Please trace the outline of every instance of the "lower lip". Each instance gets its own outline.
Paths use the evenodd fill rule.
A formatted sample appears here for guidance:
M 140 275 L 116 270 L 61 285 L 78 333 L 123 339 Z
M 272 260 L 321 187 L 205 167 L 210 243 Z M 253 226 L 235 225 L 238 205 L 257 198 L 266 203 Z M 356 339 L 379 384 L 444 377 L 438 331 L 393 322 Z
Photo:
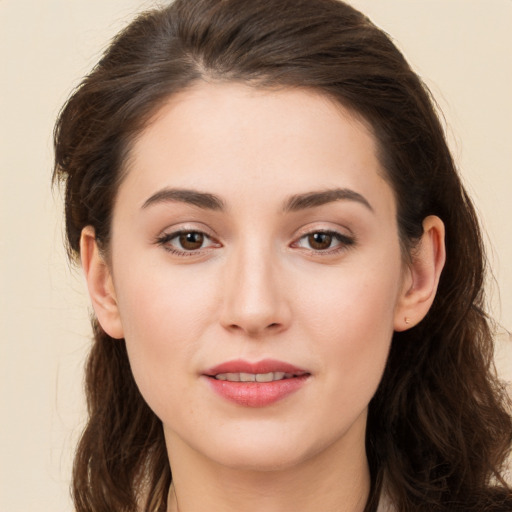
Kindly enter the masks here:
M 309 375 L 301 376 L 269 382 L 234 382 L 216 379 L 211 377 L 207 377 L 208 381 L 215 392 L 224 398 L 238 405 L 249 407 L 265 407 L 283 399 L 293 393 L 299 390 L 305 383 Z

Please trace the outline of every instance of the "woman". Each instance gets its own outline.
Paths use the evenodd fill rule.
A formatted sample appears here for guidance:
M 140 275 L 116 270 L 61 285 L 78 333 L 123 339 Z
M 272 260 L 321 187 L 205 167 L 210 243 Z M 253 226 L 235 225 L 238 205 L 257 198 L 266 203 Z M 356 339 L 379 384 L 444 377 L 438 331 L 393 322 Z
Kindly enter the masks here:
M 482 309 L 484 260 L 477 218 L 456 172 L 428 92 L 386 35 L 353 8 L 336 0 L 178 0 L 168 7 L 144 14 L 118 35 L 100 62 L 64 106 L 55 131 L 56 178 L 65 182 L 67 232 L 70 255 L 81 259 L 95 313 L 93 323 L 95 339 L 87 367 L 88 422 L 75 459 L 73 491 L 77 511 L 174 511 L 285 510 L 308 511 L 511 511 L 512 492 L 501 475 L 512 436 L 508 402 L 492 370 L 492 342 L 488 320 Z

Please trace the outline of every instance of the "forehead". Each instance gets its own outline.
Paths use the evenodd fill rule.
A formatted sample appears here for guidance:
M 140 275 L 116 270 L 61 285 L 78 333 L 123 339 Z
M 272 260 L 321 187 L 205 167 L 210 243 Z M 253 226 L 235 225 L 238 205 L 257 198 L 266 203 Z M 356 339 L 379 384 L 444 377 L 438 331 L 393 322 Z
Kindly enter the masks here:
M 125 181 L 120 189 L 129 188 L 138 194 L 137 202 L 164 186 L 200 189 L 220 195 L 229 194 L 253 196 L 256 192 L 265 192 L 268 199 L 280 192 L 297 193 L 342 186 L 364 193 L 378 194 L 376 187 L 388 187 L 382 177 L 384 173 L 378 160 L 375 139 L 368 126 L 358 117 L 326 96 L 304 89 L 267 90 L 234 83 L 214 84 L 202 82 L 170 98 L 159 110 L 137 139 L 132 147 Z

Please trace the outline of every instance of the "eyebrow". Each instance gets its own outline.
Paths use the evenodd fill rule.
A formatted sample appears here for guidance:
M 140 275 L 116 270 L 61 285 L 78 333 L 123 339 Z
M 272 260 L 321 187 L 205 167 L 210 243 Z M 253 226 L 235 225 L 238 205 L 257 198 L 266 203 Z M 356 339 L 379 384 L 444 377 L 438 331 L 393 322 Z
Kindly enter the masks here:
M 360 203 L 372 212 L 374 211 L 372 207 L 365 197 L 353 190 L 345 188 L 337 188 L 327 190 L 310 192 L 291 196 L 285 203 L 283 209 L 284 212 L 294 212 L 306 209 L 318 207 L 335 201 L 344 200 L 354 201 Z M 178 202 L 190 204 L 203 209 L 218 211 L 222 211 L 226 210 L 224 201 L 219 197 L 213 194 L 186 189 L 166 188 L 158 191 L 147 199 L 142 206 L 142 210 L 156 204 L 170 202 Z
M 147 199 L 142 206 L 142 210 L 156 204 L 170 202 L 180 202 L 190 204 L 201 208 L 210 210 L 221 211 L 225 209 L 225 205 L 222 199 L 213 194 L 201 192 L 193 190 L 184 189 L 166 188 L 158 191 Z
M 284 207 L 284 211 L 294 212 L 305 209 L 317 207 L 329 203 L 341 200 L 355 201 L 363 205 L 372 212 L 374 212 L 374 210 L 366 198 L 357 192 L 353 190 L 345 188 L 337 188 L 322 191 L 318 191 L 295 195 L 290 198 L 286 203 Z

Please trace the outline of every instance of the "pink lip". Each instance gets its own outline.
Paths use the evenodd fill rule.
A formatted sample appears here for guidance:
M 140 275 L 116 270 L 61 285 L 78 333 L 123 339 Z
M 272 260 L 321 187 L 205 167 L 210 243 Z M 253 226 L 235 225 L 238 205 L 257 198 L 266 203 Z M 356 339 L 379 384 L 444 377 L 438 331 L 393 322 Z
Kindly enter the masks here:
M 291 373 L 295 375 L 303 375 L 309 372 L 290 364 L 276 360 L 268 359 L 253 363 L 242 360 L 234 360 L 223 363 L 205 371 L 204 374 L 208 376 L 214 376 L 221 373 L 262 373 L 278 372 Z
M 224 398 L 238 405 L 249 407 L 263 407 L 274 403 L 299 390 L 305 383 L 310 375 L 307 371 L 287 363 L 275 360 L 268 359 L 253 363 L 241 360 L 228 361 L 207 370 L 203 374 L 214 391 Z M 234 382 L 218 380 L 213 376 L 223 373 L 245 373 L 262 374 L 271 372 L 282 372 L 291 374 L 295 377 L 269 382 Z

